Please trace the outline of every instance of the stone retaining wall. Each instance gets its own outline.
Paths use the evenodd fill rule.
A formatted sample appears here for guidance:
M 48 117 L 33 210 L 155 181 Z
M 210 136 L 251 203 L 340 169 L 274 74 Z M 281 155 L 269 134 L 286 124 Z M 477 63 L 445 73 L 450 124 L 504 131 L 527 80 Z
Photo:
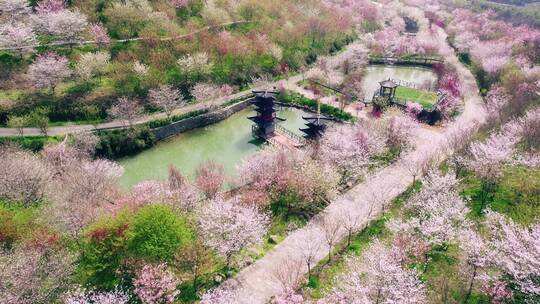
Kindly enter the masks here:
M 244 109 L 249 106 L 250 98 L 230 106 L 194 117 L 189 118 L 164 126 L 150 130 L 154 133 L 157 140 L 162 140 L 175 135 L 197 128 L 206 126 L 218 122 L 227 118 L 233 114 Z

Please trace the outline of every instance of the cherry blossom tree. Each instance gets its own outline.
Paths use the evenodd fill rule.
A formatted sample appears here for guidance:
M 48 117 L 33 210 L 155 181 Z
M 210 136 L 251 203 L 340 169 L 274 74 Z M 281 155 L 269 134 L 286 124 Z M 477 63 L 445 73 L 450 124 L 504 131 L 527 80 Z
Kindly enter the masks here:
M 107 52 L 101 51 L 100 52 L 90 53 L 86 53 L 82 54 L 77 63 L 75 69 L 76 74 L 84 80 L 87 81 L 91 80 L 94 76 L 99 76 L 105 73 L 109 64 L 110 60 L 110 56 Z
M 196 190 L 194 186 L 190 184 L 186 178 L 182 175 L 178 169 L 173 166 L 172 165 L 169 169 L 168 187 L 171 192 L 176 204 L 180 206 L 182 210 L 189 210 L 195 207 L 195 203 L 199 200 L 199 195 Z
M 173 303 L 176 297 L 180 293 L 176 287 L 180 284 L 180 280 L 170 271 L 167 268 L 167 264 L 161 264 L 157 265 L 145 265 L 141 270 L 137 272 L 136 276 L 133 282 L 135 293 L 144 304 L 162 304 Z
M 28 26 L 23 23 L 7 23 L 0 26 L 0 48 L 16 48 L 15 52 L 18 52 L 21 56 L 25 54 L 33 51 L 33 47 L 37 42 L 37 37 L 32 28 Z
M 133 69 L 136 74 L 140 77 L 143 77 L 147 75 L 148 71 L 148 67 L 144 64 L 138 61 L 135 61 L 133 65 Z
M 209 83 L 198 83 L 191 89 L 190 94 L 194 97 L 196 101 L 207 101 L 215 98 L 218 97 L 220 89 L 219 86 Z
M 291 256 L 277 267 L 272 274 L 274 278 L 278 280 L 280 283 L 284 293 L 289 293 L 289 292 L 301 287 L 304 282 L 306 281 L 304 273 L 304 264 L 303 260 Z
M 76 43 L 75 42 L 79 41 L 82 33 L 87 28 L 87 19 L 85 15 L 77 11 L 71 11 L 66 9 L 55 11 L 50 11 L 39 13 L 34 16 L 35 28 L 38 30 L 54 36 L 58 39 L 63 41 Z
M 293 290 L 289 289 L 290 290 L 285 290 L 276 296 L 271 302 L 273 304 L 301 304 L 305 303 L 304 298 L 302 295 L 297 293 Z
M 126 293 L 118 288 L 112 291 L 107 291 L 101 292 L 89 290 L 85 290 L 80 288 L 68 293 L 64 296 L 63 303 L 66 304 L 128 304 L 130 300 L 130 296 Z
M 177 60 L 177 64 L 184 70 L 189 73 L 197 72 L 201 73 L 205 73 L 209 72 L 212 66 L 208 53 L 204 52 L 197 52 L 199 53 L 190 54 L 182 57 Z
M 215 162 L 210 161 L 201 164 L 196 171 L 196 184 L 198 189 L 205 194 L 206 198 L 213 199 L 223 186 L 224 178 L 224 170 L 223 166 Z
M 330 262 L 332 257 L 331 252 L 332 254 L 332 249 L 339 240 L 342 233 L 342 228 L 343 224 L 341 221 L 341 217 L 337 216 L 327 215 L 325 216 L 323 215 L 318 222 L 320 229 L 323 233 L 324 239 L 328 248 L 328 261 Z
M 189 0 L 170 0 L 171 3 L 175 8 L 180 9 L 185 7 L 189 4 Z
M 323 199 L 331 199 L 336 192 L 339 176 L 332 166 L 312 159 L 300 151 L 293 151 L 266 149 L 242 162 L 237 169 L 240 178 L 239 183 L 243 188 L 240 199 L 247 204 L 254 204 L 263 208 L 267 207 L 271 201 L 293 193 L 299 198 L 287 204 L 288 212 L 295 211 L 313 213 L 315 205 Z
M 89 32 L 93 39 L 97 44 L 101 46 L 105 46 L 109 45 L 111 41 L 106 28 L 100 23 L 94 23 L 89 25 Z
M 127 207 L 136 209 L 145 205 L 159 202 L 170 206 L 171 208 L 180 212 L 185 212 L 193 209 L 196 203 L 200 198 L 196 190 L 176 168 L 170 166 L 169 171 L 169 178 L 168 182 L 156 181 L 144 181 L 137 184 L 132 187 L 130 192 L 124 195 L 117 200 L 115 210 Z
M 149 98 L 152 103 L 166 112 L 168 118 L 171 116 L 173 110 L 182 106 L 186 103 L 184 99 L 179 90 L 175 89 L 169 85 L 161 85 L 158 89 L 154 89 L 150 90 L 149 94 Z
M 381 135 L 372 132 L 363 126 L 360 125 L 356 126 L 341 126 L 329 129 L 325 133 L 320 142 L 320 158 L 325 161 L 337 166 L 344 175 L 355 175 L 363 171 L 370 162 L 369 158 L 375 154 L 381 151 L 384 146 L 384 142 Z
M 395 259 L 391 249 L 386 248 L 379 240 L 375 240 L 364 253 L 360 258 L 356 257 L 347 259 L 347 267 L 348 271 L 340 276 L 334 297 L 344 299 L 348 299 L 343 302 L 350 303 L 353 299 L 362 303 L 423 303 L 427 301 L 424 284 L 420 280 L 417 273 L 413 270 L 406 269 Z
M 489 210 L 486 214 L 486 222 L 490 237 L 488 243 L 495 254 L 493 262 L 501 268 L 505 273 L 509 275 L 519 291 L 527 295 L 539 297 L 540 293 L 540 287 L 539 283 L 540 273 L 540 224 L 535 224 L 528 228 L 524 228 L 515 223 L 511 220 L 500 214 Z
M 464 302 L 468 301 L 472 291 L 474 283 L 478 276 L 480 271 L 484 270 L 489 265 L 490 261 L 493 257 L 493 255 L 486 243 L 476 232 L 471 229 L 466 229 L 460 233 L 459 237 L 460 241 L 460 247 L 462 248 L 464 257 L 463 258 L 464 266 L 462 269 L 466 275 L 470 277 Z
M 83 159 L 90 159 L 94 156 L 96 147 L 99 142 L 99 137 L 91 132 L 87 132 L 82 131 L 71 134 L 68 141 L 69 146 L 73 148 L 76 153 L 78 158 Z
M 319 227 L 316 227 L 307 233 L 303 234 L 300 240 L 296 244 L 296 251 L 299 252 L 302 258 L 306 265 L 308 272 L 308 277 L 312 276 L 311 275 L 312 267 L 315 266 L 318 260 L 317 259 L 321 250 L 323 250 L 323 245 L 325 242 L 322 232 Z
M 409 116 L 398 115 L 388 118 L 386 129 L 386 135 L 387 143 L 389 147 L 401 152 L 403 150 L 411 146 L 412 144 L 412 136 L 415 130 L 418 126 L 417 122 Z
M 448 130 L 445 134 L 444 141 L 444 145 L 447 151 L 451 152 L 449 159 L 453 164 L 454 170 L 457 178 L 460 174 L 462 170 L 466 167 L 467 163 L 465 156 L 472 137 L 475 133 L 477 129 L 477 123 L 473 123 L 471 124 L 454 124 L 450 126 Z
M 38 88 L 51 88 L 53 95 L 57 85 L 71 75 L 71 71 L 68 65 L 68 59 L 53 53 L 48 53 L 43 55 L 38 56 L 34 62 L 29 66 L 27 74 L 30 81 Z
M 123 168 L 115 163 L 107 160 L 82 160 L 67 157 L 63 165 L 65 169 L 59 170 L 54 182 L 53 187 L 52 194 L 54 198 L 54 203 L 47 207 L 42 217 L 54 226 L 73 235 L 77 236 L 85 226 L 99 215 L 110 210 L 119 194 L 117 187 L 118 178 L 123 174 Z
M 234 202 L 228 201 L 215 200 L 210 202 L 202 207 L 199 212 L 198 221 L 199 230 L 202 236 L 203 242 L 208 246 L 216 250 L 225 257 L 227 266 L 229 265 L 232 255 L 242 249 L 259 243 L 267 232 L 269 220 L 267 215 L 258 211 L 256 207 L 246 206 L 241 206 Z
M 75 267 L 75 263 L 76 256 L 72 253 L 66 250 L 58 248 L 56 245 L 46 245 L 46 247 L 34 246 L 19 246 L 9 251 L 0 251 L 0 293 L 3 303 L 14 304 L 51 303 L 63 292 L 68 289 L 71 283 L 71 277 Z
M 229 279 L 219 286 L 211 289 L 204 294 L 203 295 L 200 302 L 202 304 L 251 304 L 255 302 L 252 296 L 240 286 L 235 282 Z
M 353 234 L 360 230 L 363 224 L 361 219 L 363 218 L 360 213 L 354 213 L 349 211 L 347 205 L 352 204 L 352 202 L 348 202 L 339 210 L 338 215 L 340 219 L 339 221 L 342 225 L 343 229 L 345 229 L 347 233 L 347 248 L 351 243 Z
M 120 97 L 117 103 L 111 107 L 108 111 L 108 113 L 112 118 L 121 120 L 128 123 L 129 127 L 132 127 L 135 119 L 142 114 L 143 110 L 142 106 L 141 106 L 137 100 L 132 100 L 127 97 Z
M 509 289 L 506 283 L 502 281 L 496 281 L 494 282 L 490 282 L 486 283 L 482 286 L 482 290 L 488 295 L 489 295 L 491 303 L 499 304 L 505 302 L 503 301 L 512 299 L 514 294 L 511 289 Z
M 407 233 L 417 237 L 424 242 L 434 245 L 442 245 L 456 238 L 461 230 L 469 225 L 465 217 L 469 210 L 462 198 L 461 199 L 456 190 L 457 181 L 453 174 L 442 175 L 436 172 L 431 172 L 423 181 L 423 189 L 406 203 L 404 210 L 408 212 L 412 212 L 412 217 L 404 222 L 399 219 L 395 219 L 388 224 L 391 230 L 397 233 Z
M 406 111 L 411 117 L 416 118 L 416 117 L 423 109 L 422 105 L 416 102 L 407 102 L 406 105 Z
M 524 142 L 529 150 L 536 151 L 540 149 L 540 108 L 536 108 L 528 112 L 522 120 L 521 125 L 521 136 Z
M 504 136 L 499 133 L 494 133 L 484 142 L 476 142 L 472 143 L 469 150 L 470 154 L 469 166 L 480 178 L 482 182 L 481 202 L 482 204 L 480 210 L 482 211 L 487 201 L 489 194 L 493 191 L 497 181 L 501 176 L 504 163 L 508 161 L 514 152 L 514 146 L 518 139 L 514 136 Z
M 41 199 L 46 195 L 48 186 L 51 179 L 50 170 L 46 164 L 33 154 L 15 148 L 5 147 L 0 147 L 0 198 L 7 201 L 20 202 L 24 204 L 30 204 Z
M 0 4 L 0 17 L 5 18 L 10 20 L 14 20 L 19 19 L 28 15 L 31 13 L 31 9 L 27 0 L 3 0 Z
M 37 14 L 41 14 L 60 11 L 66 9 L 66 3 L 62 0 L 42 0 L 37 3 L 37 5 L 35 9 Z

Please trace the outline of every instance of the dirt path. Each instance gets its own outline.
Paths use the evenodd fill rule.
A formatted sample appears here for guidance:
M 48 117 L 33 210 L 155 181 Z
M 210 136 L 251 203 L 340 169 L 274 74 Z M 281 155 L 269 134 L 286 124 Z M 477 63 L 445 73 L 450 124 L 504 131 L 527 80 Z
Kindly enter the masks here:
M 262 258 L 243 270 L 232 280 L 237 283 L 238 299 L 250 298 L 249 303 L 267 303 L 271 297 L 279 293 L 283 287 L 274 274 L 283 270 L 288 261 L 295 260 L 303 261 L 306 248 L 314 249 L 312 259 L 314 264 L 326 257 L 328 248 L 325 243 L 323 234 L 316 223 L 323 218 L 333 218 L 345 211 L 350 214 L 360 217 L 362 226 L 367 225 L 372 218 L 379 216 L 387 204 L 406 189 L 412 182 L 413 178 L 408 165 L 409 161 L 428 156 L 436 157 L 441 153 L 447 155 L 451 151 L 444 151 L 444 133 L 433 133 L 419 141 L 417 148 L 392 165 L 383 169 L 369 177 L 365 182 L 353 188 L 338 198 L 327 207 L 325 211 L 308 223 L 305 227 L 294 232 Z M 453 124 L 463 125 L 483 122 L 485 118 L 485 112 L 483 101 L 479 95 L 475 79 L 468 69 L 460 63 L 456 56 L 446 44 L 446 33 L 441 29 L 434 32 L 433 38 L 448 47 L 445 52 L 450 51 L 446 56 L 447 62 L 457 68 L 464 91 L 464 106 L 463 113 Z M 414 13 L 420 13 L 420 9 L 410 8 Z M 339 235 L 341 240 L 345 236 L 343 230 Z M 307 274 L 307 265 L 301 271 Z M 289 267 L 288 271 L 295 271 Z

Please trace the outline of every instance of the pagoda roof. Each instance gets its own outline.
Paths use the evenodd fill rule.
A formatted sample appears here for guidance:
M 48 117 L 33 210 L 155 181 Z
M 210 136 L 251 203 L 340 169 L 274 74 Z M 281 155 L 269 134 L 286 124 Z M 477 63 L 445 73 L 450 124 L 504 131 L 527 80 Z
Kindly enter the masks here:
M 314 121 L 335 121 L 335 119 L 333 118 L 323 116 L 317 117 L 306 117 L 302 116 L 302 120 L 303 119 L 309 122 Z
M 270 107 L 266 108 L 254 108 L 254 111 L 261 113 L 272 113 L 277 112 L 277 109 L 273 107 Z
M 389 79 L 388 79 L 380 82 L 379 81 L 380 86 L 388 88 L 395 88 L 399 85 L 397 84 L 393 81 Z
M 274 97 L 280 93 L 277 91 L 271 91 L 267 90 L 255 91 L 256 90 L 252 91 L 256 96 L 256 97 L 261 98 L 267 99 L 270 98 L 276 98 Z
M 247 118 L 258 124 L 269 124 L 276 123 L 272 120 L 266 120 L 262 119 L 258 116 L 252 116 Z M 276 117 L 273 119 L 281 121 L 285 121 L 287 119 L 279 118 L 281 117 Z

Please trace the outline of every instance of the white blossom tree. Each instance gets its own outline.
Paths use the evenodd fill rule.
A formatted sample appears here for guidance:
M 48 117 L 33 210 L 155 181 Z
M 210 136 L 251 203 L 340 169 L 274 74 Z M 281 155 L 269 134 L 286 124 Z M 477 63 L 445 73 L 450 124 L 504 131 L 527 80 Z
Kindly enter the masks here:
M 229 201 L 214 200 L 201 207 L 198 218 L 198 226 L 204 243 L 208 246 L 214 249 L 226 258 L 227 266 L 229 265 L 232 255 L 242 249 L 256 244 L 260 242 L 267 231 L 269 222 L 267 215 L 250 206 L 241 206 L 233 202 Z
M 68 59 L 53 53 L 48 53 L 43 55 L 38 56 L 34 62 L 29 66 L 27 74 L 30 81 L 38 88 L 51 88 L 53 95 L 57 85 L 71 75 L 71 71 L 68 65 Z
M 488 244 L 495 254 L 493 262 L 503 270 L 514 281 L 521 292 L 532 297 L 540 295 L 540 224 L 534 224 L 528 228 L 521 227 L 513 221 L 498 213 L 489 210 L 486 214 L 486 222 L 489 234 Z
M 48 166 L 41 160 L 33 154 L 17 149 L 6 147 L 0 147 L 0 198 L 4 200 L 29 204 L 42 199 L 46 195 L 48 187 L 52 177 Z
M 449 241 L 455 239 L 463 228 L 467 227 L 469 224 L 465 217 L 469 210 L 462 198 L 458 194 L 456 189 L 457 181 L 453 174 L 442 175 L 436 172 L 431 172 L 423 181 L 423 186 L 422 190 L 410 199 L 404 207 L 404 210 L 412 212 L 413 216 L 404 222 L 398 219 L 392 221 L 387 225 L 395 232 L 408 233 L 417 237 L 425 243 L 433 245 L 443 245 Z
M 69 288 L 72 283 L 72 274 L 75 268 L 75 264 L 76 256 L 67 250 L 58 248 L 55 246 L 45 245 L 44 247 L 40 246 L 16 247 L 10 251 L 0 251 L 0 292 L 2 303 L 11 304 L 21 304 L 50 303 L 54 302 L 58 296 Z
M 99 76 L 105 73 L 110 62 L 110 56 L 108 52 L 102 51 L 92 53 L 86 53 L 82 54 L 77 63 L 75 67 L 75 71 L 78 76 L 83 80 L 88 81 L 94 77 Z
M 463 252 L 463 265 L 462 270 L 469 278 L 469 282 L 464 302 L 467 302 L 473 289 L 474 284 L 478 277 L 485 268 L 489 266 L 494 253 L 489 249 L 491 249 L 480 235 L 471 229 L 465 229 L 459 234 L 460 246 Z
M 354 175 L 362 172 L 370 162 L 370 157 L 383 150 L 384 144 L 384 140 L 382 136 L 360 125 L 355 126 L 341 126 L 330 129 L 326 131 L 320 142 L 320 158 L 325 161 L 337 166 L 344 175 Z
M 52 35 L 57 39 L 63 41 L 77 43 L 80 39 L 81 35 L 87 26 L 87 17 L 78 11 L 71 11 L 66 9 L 55 11 L 48 11 L 36 14 L 33 19 L 34 21 L 36 30 L 42 32 Z
M 181 281 L 168 269 L 166 264 L 160 264 L 158 265 L 146 265 L 140 270 L 137 273 L 133 283 L 135 289 L 135 293 L 144 304 L 167 304 L 174 303 L 175 297 L 181 293 L 177 290 L 177 286 Z
M 0 48 L 12 48 L 17 49 L 14 51 L 22 55 L 32 52 L 37 41 L 37 37 L 32 28 L 23 23 L 17 22 L 19 23 L 7 23 L 0 26 Z
M 174 109 L 181 107 L 186 103 L 180 91 L 176 89 L 169 85 L 163 85 L 156 89 L 151 89 L 149 93 L 149 98 L 152 103 L 163 110 L 164 110 L 168 117 L 170 117 Z
M 335 291 L 334 297 L 342 300 L 346 303 L 423 303 L 427 302 L 424 284 L 420 280 L 417 273 L 413 270 L 409 270 L 403 267 L 395 258 L 391 249 L 385 247 L 379 240 L 375 240 L 364 253 L 361 257 L 354 257 L 347 260 L 347 267 L 348 271 L 341 275 L 338 280 L 339 283 Z
M 120 97 L 117 103 L 111 107 L 108 111 L 108 113 L 111 117 L 115 119 L 119 119 L 128 123 L 129 127 L 132 127 L 135 119 L 142 114 L 143 110 L 142 106 L 141 106 L 137 100 L 132 100 L 127 97 Z
M 31 13 L 31 9 L 27 0 L 2 0 L 0 3 L 0 17 L 3 19 L 11 20 L 11 21 L 19 19 L 27 16 Z

